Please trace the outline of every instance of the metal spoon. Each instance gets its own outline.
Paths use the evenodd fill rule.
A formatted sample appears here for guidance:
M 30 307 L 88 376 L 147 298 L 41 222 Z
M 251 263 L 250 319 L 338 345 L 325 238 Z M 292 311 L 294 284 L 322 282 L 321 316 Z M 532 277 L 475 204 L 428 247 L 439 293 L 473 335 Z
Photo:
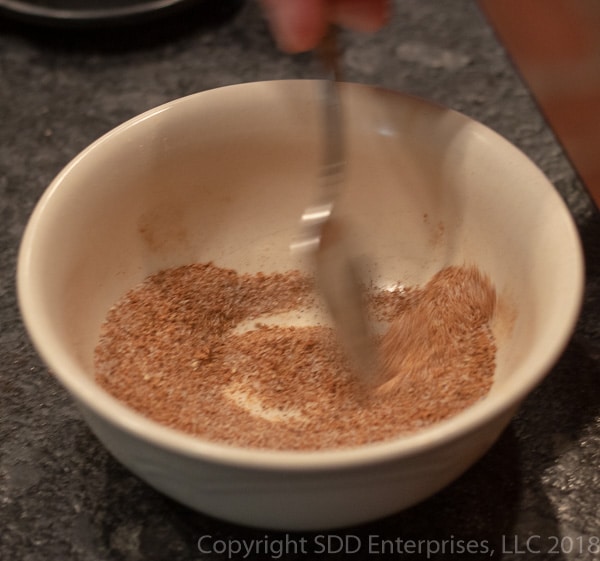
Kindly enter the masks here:
M 367 382 L 375 368 L 375 356 L 364 307 L 361 277 L 349 243 L 346 226 L 336 214 L 335 205 L 341 190 L 345 165 L 344 152 L 343 117 L 339 89 L 340 75 L 337 36 L 337 30 L 332 26 L 319 47 L 319 54 L 325 66 L 328 76 L 321 84 L 324 136 L 324 158 L 317 200 L 305 210 L 301 218 L 301 240 L 293 247 L 301 247 L 314 253 L 317 285 L 334 323 L 340 341 L 356 371 Z

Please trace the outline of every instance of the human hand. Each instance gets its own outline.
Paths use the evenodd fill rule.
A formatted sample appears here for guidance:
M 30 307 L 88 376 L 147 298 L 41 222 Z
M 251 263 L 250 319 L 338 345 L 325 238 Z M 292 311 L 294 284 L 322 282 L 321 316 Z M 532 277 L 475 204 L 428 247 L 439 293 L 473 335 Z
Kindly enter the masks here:
M 287 52 L 294 53 L 305 51 L 314 48 L 325 34 L 329 25 L 333 23 L 352 30 L 366 32 L 372 32 L 381 28 L 387 20 L 389 11 L 389 0 L 260 0 L 268 17 L 273 35 L 281 49 Z

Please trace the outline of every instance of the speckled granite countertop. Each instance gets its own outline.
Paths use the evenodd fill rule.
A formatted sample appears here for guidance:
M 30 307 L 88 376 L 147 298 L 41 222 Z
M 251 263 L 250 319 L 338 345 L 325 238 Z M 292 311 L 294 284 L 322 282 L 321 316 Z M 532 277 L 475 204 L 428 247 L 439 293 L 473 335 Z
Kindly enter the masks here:
M 60 168 L 94 139 L 130 117 L 173 98 L 222 85 L 266 79 L 315 77 L 310 57 L 281 55 L 274 47 L 256 5 L 250 1 L 233 19 L 219 25 L 170 24 L 159 33 L 128 34 L 106 42 L 90 33 L 66 40 L 58 30 L 45 35 L 0 18 L 0 377 L 0 558 L 7 560 L 226 560 L 221 544 L 235 545 L 235 540 L 265 540 L 272 548 L 250 558 L 278 559 L 277 541 L 286 535 L 237 527 L 195 513 L 155 492 L 116 462 L 90 433 L 66 392 L 55 382 L 32 349 L 19 318 L 14 289 L 14 273 L 20 236 L 35 202 Z M 348 79 L 407 91 L 456 108 L 486 123 L 522 148 L 548 175 L 568 204 L 580 229 L 587 260 L 587 292 L 582 316 L 569 347 L 543 384 L 527 399 L 517 417 L 489 453 L 454 484 L 427 501 L 407 511 L 366 526 L 335 532 L 328 548 L 319 558 L 363 558 L 368 538 L 431 540 L 473 539 L 494 544 L 496 559 L 600 560 L 600 297 L 600 219 L 560 148 L 507 59 L 494 34 L 471 0 L 397 0 L 394 21 L 376 37 L 350 36 L 345 60 Z M 300 550 L 301 537 L 314 541 L 315 535 L 291 535 L 285 559 L 317 558 Z M 425 558 L 397 552 L 372 554 L 382 559 Z M 470 554 L 445 553 L 431 559 L 468 559 Z M 351 550 L 362 541 L 362 555 Z M 213 536 L 199 548 L 201 536 Z

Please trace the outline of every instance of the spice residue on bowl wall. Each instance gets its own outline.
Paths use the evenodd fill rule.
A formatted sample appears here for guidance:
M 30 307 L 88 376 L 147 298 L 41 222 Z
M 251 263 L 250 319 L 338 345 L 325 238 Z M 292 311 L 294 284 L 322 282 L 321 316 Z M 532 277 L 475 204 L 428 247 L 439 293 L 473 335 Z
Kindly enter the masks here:
M 486 395 L 493 381 L 496 348 L 490 325 L 497 297 L 489 279 L 475 268 L 453 266 L 440 270 L 424 287 L 397 287 L 387 290 L 372 288 L 368 293 L 368 308 L 374 322 L 382 327 L 376 336 L 381 362 L 381 377 L 373 387 L 365 389 L 338 347 L 333 329 L 325 324 L 306 324 L 306 317 L 318 317 L 319 307 L 311 278 L 299 272 L 242 274 L 207 263 L 162 270 L 126 294 L 108 313 L 95 354 L 96 379 L 101 386 L 130 407 L 160 423 L 212 441 L 254 448 L 289 450 L 318 450 L 356 446 L 391 439 L 423 428 L 460 412 Z

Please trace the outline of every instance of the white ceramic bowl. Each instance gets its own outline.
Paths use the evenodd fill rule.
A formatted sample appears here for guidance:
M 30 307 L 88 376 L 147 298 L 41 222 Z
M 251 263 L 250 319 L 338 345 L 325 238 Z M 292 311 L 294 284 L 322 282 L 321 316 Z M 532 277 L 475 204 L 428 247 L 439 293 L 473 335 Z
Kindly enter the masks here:
M 314 452 L 253 451 L 206 442 L 161 426 L 122 405 L 93 382 L 92 357 L 101 324 L 109 307 L 126 291 L 149 274 L 166 267 L 203 260 L 249 272 L 291 269 L 297 265 L 288 248 L 302 210 L 313 194 L 318 169 L 320 140 L 316 82 L 284 81 L 238 85 L 199 93 L 151 110 L 108 133 L 76 157 L 53 181 L 35 209 L 24 235 L 18 265 L 18 290 L 23 317 L 33 342 L 52 372 L 73 395 L 89 425 L 115 457 L 155 488 L 200 511 L 245 525 L 294 530 L 329 529 L 373 520 L 424 500 L 460 475 L 493 444 L 525 396 L 541 381 L 563 351 L 577 320 L 583 292 L 583 260 L 579 239 L 569 212 L 543 173 L 521 152 L 488 128 L 458 113 L 402 94 L 360 85 L 344 85 L 349 165 L 344 206 L 353 213 L 354 225 L 377 268 L 377 282 L 422 283 L 444 265 L 474 263 L 492 278 L 500 298 L 494 329 L 499 347 L 494 385 L 488 397 L 453 418 L 408 437 L 357 449 Z

